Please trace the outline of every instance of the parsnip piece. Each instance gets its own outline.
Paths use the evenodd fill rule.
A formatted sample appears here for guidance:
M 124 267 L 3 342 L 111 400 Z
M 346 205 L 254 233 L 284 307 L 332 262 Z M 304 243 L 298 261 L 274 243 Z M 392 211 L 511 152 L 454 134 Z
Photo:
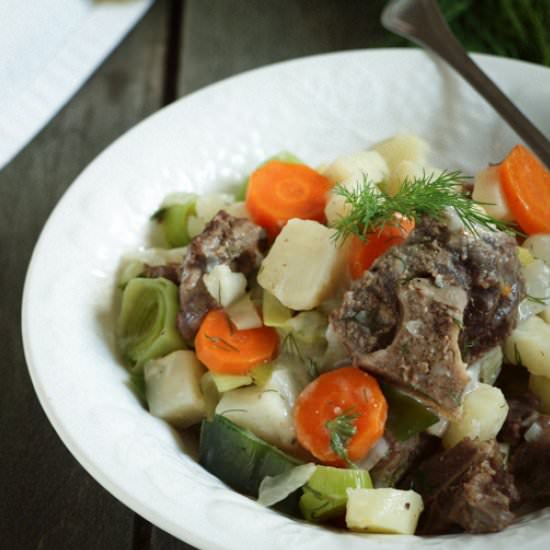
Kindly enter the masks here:
M 403 160 L 397 164 L 395 168 L 391 173 L 386 183 L 385 191 L 392 196 L 398 192 L 403 181 L 407 179 L 412 180 L 416 178 L 421 178 L 423 175 L 428 173 L 427 169 L 416 162 L 408 160 Z
M 500 184 L 499 172 L 497 166 L 489 166 L 477 174 L 475 178 L 474 187 L 472 199 L 486 204 L 482 205 L 488 214 L 499 220 L 508 221 L 513 221 L 514 217 L 507 203 Z
M 246 207 L 245 202 L 236 202 L 224 207 L 223 209 L 228 213 L 235 217 L 240 218 L 251 219 L 250 213 L 248 211 Z
M 214 267 L 210 273 L 203 275 L 203 281 L 209 293 L 222 307 L 226 307 L 233 303 L 244 296 L 247 284 L 246 277 L 241 273 L 232 272 L 228 265 L 222 264 Z
M 494 438 L 500 430 L 506 418 L 509 408 L 505 398 L 500 389 L 481 383 L 475 390 L 466 395 L 464 399 L 462 416 L 457 422 L 450 422 L 442 440 L 444 447 L 449 448 L 454 446 L 466 437 L 479 439 L 484 441 Z
M 527 296 L 519 305 L 519 320 L 522 321 L 533 315 L 543 312 L 550 303 L 550 268 L 540 259 L 535 259 L 526 266 L 522 266 L 521 270 L 525 283 L 525 288 Z
M 371 148 L 378 152 L 385 159 L 390 173 L 394 172 L 401 161 L 411 161 L 416 164 L 422 166 L 427 166 L 427 157 L 429 150 L 429 146 L 427 142 L 415 135 L 409 134 L 398 134 L 398 135 L 378 143 Z
M 346 247 L 336 244 L 333 238 L 334 231 L 314 221 L 297 219 L 291 219 L 281 231 L 263 262 L 258 275 L 259 284 L 274 295 L 284 306 L 296 310 L 309 310 L 317 306 L 334 292 L 343 278 L 346 268 Z
M 235 201 L 232 195 L 224 193 L 212 193 L 198 197 L 195 206 L 196 212 L 196 216 L 190 216 L 188 220 L 188 232 L 191 238 L 201 233 L 206 225 L 220 210 L 225 209 L 234 205 Z
M 424 508 L 422 497 L 414 491 L 406 491 L 388 488 L 380 489 L 347 489 L 348 498 L 346 509 L 346 524 L 349 529 L 359 531 L 367 531 L 373 533 L 414 534 L 420 515 Z
M 523 246 L 529 250 L 534 257 L 542 260 L 546 263 L 550 265 L 550 234 L 537 234 L 531 236 L 524 241 Z
M 547 305 L 545 308 L 539 315 L 546 323 L 550 324 L 550 305 Z
M 167 421 L 178 428 L 184 428 L 197 423 L 205 417 L 206 412 L 205 403 L 200 387 L 200 380 L 205 370 L 192 351 L 180 350 L 159 359 L 148 361 L 144 367 L 147 401 L 151 414 Z
M 541 412 L 546 414 L 550 414 L 550 378 L 543 376 L 531 374 L 529 378 L 529 388 L 532 393 L 539 398 L 541 406 Z
M 348 215 L 351 209 L 351 205 L 347 203 L 344 197 L 335 193 L 334 188 L 330 193 L 329 199 L 325 207 L 325 215 L 329 226 L 334 226 L 338 221 L 340 219 Z M 362 174 L 357 174 L 348 178 L 339 185 L 351 191 L 354 190 L 368 188 L 376 193 L 380 192 L 377 186 L 370 179 L 366 179 Z
M 251 431 L 259 437 L 277 447 L 291 451 L 296 451 L 296 436 L 293 418 L 293 410 L 296 399 L 304 386 L 292 372 L 289 368 L 276 368 L 264 386 L 252 386 L 229 391 L 223 394 L 216 408 L 216 414 L 223 415 L 238 425 Z
M 367 179 L 372 182 L 376 183 L 385 179 L 389 173 L 387 164 L 380 154 L 374 151 L 360 151 L 356 153 L 339 157 L 327 167 L 323 169 L 323 173 L 332 183 L 337 184 L 349 179 L 358 177 Z
M 506 359 L 513 364 L 523 364 L 532 374 L 550 377 L 550 325 L 545 322 L 539 317 L 533 316 L 519 324 L 510 336 L 506 339 L 504 349 Z
M 524 247 L 518 246 L 516 250 L 517 250 L 517 253 L 519 261 L 522 267 L 525 267 L 532 263 L 535 259 L 534 257 L 528 249 Z

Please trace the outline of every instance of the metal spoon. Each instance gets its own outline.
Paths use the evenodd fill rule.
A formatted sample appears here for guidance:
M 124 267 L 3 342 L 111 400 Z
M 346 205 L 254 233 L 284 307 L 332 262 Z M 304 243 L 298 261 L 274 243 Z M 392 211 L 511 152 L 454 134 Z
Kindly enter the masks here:
M 440 11 L 437 0 L 392 0 L 383 11 L 381 18 L 382 23 L 385 28 L 437 54 L 450 65 L 483 96 L 508 123 L 542 161 L 550 168 L 550 142 L 471 59 L 453 34 Z

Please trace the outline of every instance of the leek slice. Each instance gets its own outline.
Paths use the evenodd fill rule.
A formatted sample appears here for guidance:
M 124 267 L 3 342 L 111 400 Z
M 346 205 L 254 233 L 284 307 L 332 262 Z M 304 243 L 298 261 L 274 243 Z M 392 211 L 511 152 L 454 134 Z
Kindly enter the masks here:
M 300 509 L 305 519 L 318 522 L 344 515 L 347 501 L 347 489 L 372 488 L 372 483 L 368 470 L 346 469 L 324 466 L 317 466 L 315 471 L 303 489 L 303 494 L 299 503 Z
M 141 371 L 144 363 L 148 360 L 166 355 L 171 352 L 186 347 L 176 326 L 176 318 L 179 308 L 177 286 L 169 280 L 162 278 L 149 279 L 145 278 L 136 278 L 129 281 L 123 292 L 121 309 L 118 322 L 119 345 L 125 359 L 132 363 L 134 369 Z
M 236 389 L 240 387 L 251 385 L 253 381 L 252 377 L 248 375 L 232 375 L 212 373 L 212 379 L 216 386 L 218 393 L 222 393 L 230 391 Z
M 272 293 L 264 289 L 262 299 L 262 309 L 263 321 L 266 326 L 275 327 L 283 327 L 292 317 L 292 311 L 281 303 Z
M 188 221 L 190 217 L 196 214 L 196 197 L 191 194 L 175 194 L 166 198 L 165 202 L 153 216 L 156 221 L 161 224 L 165 239 L 169 247 L 181 247 L 189 244 L 191 237 L 188 230 Z

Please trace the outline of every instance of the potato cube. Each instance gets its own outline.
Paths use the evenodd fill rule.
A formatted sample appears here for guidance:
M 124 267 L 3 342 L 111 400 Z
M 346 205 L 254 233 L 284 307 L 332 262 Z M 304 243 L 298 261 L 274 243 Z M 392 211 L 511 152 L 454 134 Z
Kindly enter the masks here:
M 167 421 L 178 428 L 184 428 L 197 423 L 205 417 L 205 403 L 200 387 L 200 380 L 205 370 L 192 351 L 184 350 L 179 350 L 159 359 L 150 360 L 144 367 L 144 373 L 146 388 L 146 398 L 151 414 Z
M 529 389 L 535 396 L 539 398 L 541 405 L 541 412 L 546 414 L 550 414 L 550 378 L 543 376 L 531 374 L 529 378 Z
M 488 214 L 499 220 L 508 221 L 513 221 L 514 217 L 508 205 L 500 184 L 499 170 L 497 166 L 490 166 L 476 174 L 472 198 L 482 203 L 484 208 Z
M 296 219 L 292 219 L 283 228 L 263 262 L 258 275 L 258 282 L 266 290 L 270 292 L 285 306 L 294 310 L 310 310 L 317 306 L 331 295 L 343 281 L 346 270 L 346 247 L 334 242 L 334 231 L 315 221 Z
M 477 438 L 484 441 L 494 438 L 500 430 L 507 416 L 509 407 L 501 390 L 486 384 L 480 384 L 477 388 L 465 396 L 463 406 L 462 416 L 458 421 L 450 423 L 442 439 L 443 445 L 447 448 L 454 446 L 467 436 L 472 439 Z
M 429 149 L 427 142 L 417 136 L 410 134 L 398 134 L 398 135 L 378 143 L 371 148 L 378 152 L 385 160 L 388 166 L 390 173 L 394 172 L 398 165 L 403 161 L 411 161 L 421 166 L 427 166 L 427 156 Z
M 532 374 L 550 377 L 550 325 L 539 317 L 533 316 L 519 324 L 509 337 L 506 339 L 504 349 L 506 359 L 513 364 L 520 364 L 526 367 Z
M 377 183 L 385 179 L 388 175 L 388 168 L 386 162 L 378 152 L 374 151 L 361 151 L 356 153 L 339 157 L 327 167 L 323 169 L 323 174 L 335 184 L 340 183 L 351 178 L 364 178 L 372 182 Z
M 420 515 L 423 510 L 423 501 L 421 496 L 413 490 L 407 491 L 388 488 L 376 489 L 361 489 L 348 489 L 347 493 L 348 497 L 346 511 L 346 524 L 349 529 L 374 533 L 409 534 L 414 534 Z

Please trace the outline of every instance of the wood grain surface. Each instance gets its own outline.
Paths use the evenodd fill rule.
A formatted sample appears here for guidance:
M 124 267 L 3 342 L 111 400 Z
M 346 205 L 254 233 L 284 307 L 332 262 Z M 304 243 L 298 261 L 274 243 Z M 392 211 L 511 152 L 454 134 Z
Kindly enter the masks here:
M 192 548 L 151 525 L 113 498 L 84 471 L 63 445 L 46 418 L 35 396 L 24 360 L 20 332 L 20 314 L 23 283 L 31 253 L 43 225 L 60 197 L 86 165 L 119 135 L 165 104 L 211 83 L 240 72 L 290 58 L 338 50 L 376 46 L 383 34 L 377 19 L 383 0 L 186 0 L 157 0 L 155 6 L 72 100 L 28 146 L 0 174 L 0 250 L 3 265 L 0 274 L 0 330 L 2 349 L 0 396 L 0 548 L 10 550 L 130 550 L 182 550 Z

